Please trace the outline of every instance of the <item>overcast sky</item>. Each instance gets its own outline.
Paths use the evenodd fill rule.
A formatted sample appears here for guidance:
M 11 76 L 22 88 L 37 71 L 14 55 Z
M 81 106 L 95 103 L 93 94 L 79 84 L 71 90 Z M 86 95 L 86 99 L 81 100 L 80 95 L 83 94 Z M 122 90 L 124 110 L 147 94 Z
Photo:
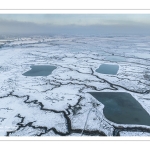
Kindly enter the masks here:
M 132 34 L 150 34 L 150 15 L 148 14 L 0 14 L 0 34 L 54 34 L 58 34 L 56 35 L 62 34 L 85 35 L 83 34 L 90 35 L 98 35 L 105 34 L 109 35 L 114 34 L 123 34 L 127 35 Z

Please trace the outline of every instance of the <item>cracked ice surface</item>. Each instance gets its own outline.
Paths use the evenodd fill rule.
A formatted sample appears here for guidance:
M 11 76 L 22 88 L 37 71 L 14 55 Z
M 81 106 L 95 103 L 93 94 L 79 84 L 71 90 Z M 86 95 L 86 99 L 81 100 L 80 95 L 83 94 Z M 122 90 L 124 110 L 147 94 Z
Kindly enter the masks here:
M 139 136 L 144 135 L 149 136 L 150 132 L 150 128 L 149 126 L 118 124 L 111 122 L 105 118 L 103 111 L 104 105 L 92 97 L 88 92 L 94 91 L 105 92 L 109 91 L 122 92 L 128 92 L 139 102 L 146 111 L 150 114 L 150 61 L 149 57 L 144 57 L 150 55 L 149 42 L 149 37 L 115 37 L 111 38 L 107 37 L 87 37 L 83 38 L 79 37 L 36 37 L 32 38 L 27 38 L 15 39 L 4 43 L 0 49 L 0 131 L 0 135 L 3 136 L 79 136 L 89 135 L 102 136 L 114 136 L 118 135 L 123 136 Z M 31 65 L 50 65 L 58 67 L 50 75 L 45 77 L 39 76 L 33 77 L 21 75 L 29 70 Z M 108 75 L 95 72 L 95 71 L 102 63 L 115 64 L 119 64 L 119 69 L 117 75 Z M 104 59 L 113 55 L 125 58 L 118 61 Z

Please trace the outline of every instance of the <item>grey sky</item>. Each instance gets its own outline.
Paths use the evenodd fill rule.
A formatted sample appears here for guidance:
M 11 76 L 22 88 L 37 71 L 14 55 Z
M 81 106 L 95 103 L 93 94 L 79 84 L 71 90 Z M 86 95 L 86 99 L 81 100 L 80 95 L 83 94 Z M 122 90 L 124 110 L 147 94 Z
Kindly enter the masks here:
M 36 34 L 34 33 L 41 34 L 88 34 L 102 34 L 100 33 L 107 34 L 150 34 L 150 15 L 148 14 L 0 14 L 0 33 L 3 34 L 7 33 L 8 34 L 26 34 L 24 33 L 31 34 Z

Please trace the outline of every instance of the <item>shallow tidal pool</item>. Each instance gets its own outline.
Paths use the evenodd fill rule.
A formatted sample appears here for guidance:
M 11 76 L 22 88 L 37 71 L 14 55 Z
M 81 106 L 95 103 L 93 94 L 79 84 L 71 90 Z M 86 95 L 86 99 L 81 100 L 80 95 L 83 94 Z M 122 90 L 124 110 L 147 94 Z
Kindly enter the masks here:
M 150 116 L 146 111 L 140 104 L 131 94 L 124 92 L 89 92 L 91 95 L 104 105 L 104 107 L 103 112 L 106 118 L 111 121 L 118 124 L 131 124 L 142 125 L 146 125 L 150 126 Z
M 101 64 L 99 68 L 95 70 L 97 71 L 96 72 L 104 74 L 109 74 L 116 75 L 118 71 L 119 67 L 118 65 L 106 64 Z
M 33 65 L 35 66 L 30 66 L 31 70 L 28 71 L 23 74 L 25 76 L 47 76 L 51 74 L 53 70 L 57 68 L 56 66 L 42 65 Z

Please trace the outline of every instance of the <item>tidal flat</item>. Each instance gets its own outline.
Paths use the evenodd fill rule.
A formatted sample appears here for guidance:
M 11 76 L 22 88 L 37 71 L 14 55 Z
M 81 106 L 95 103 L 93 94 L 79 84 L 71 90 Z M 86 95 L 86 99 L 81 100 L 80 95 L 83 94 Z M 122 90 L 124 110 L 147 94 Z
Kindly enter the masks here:
M 0 51 L 0 125 L 1 129 L 0 134 L 2 136 L 84 136 L 120 136 L 124 135 L 128 136 L 137 135 L 149 135 L 150 133 L 149 119 L 150 109 L 150 62 L 149 58 L 141 57 L 134 55 L 136 53 L 143 53 L 148 56 L 149 52 L 149 37 L 130 37 L 98 37 L 90 36 L 92 37 L 54 36 L 45 37 L 39 36 L 37 37 L 29 37 L 15 38 L 1 46 Z M 95 72 L 101 64 L 117 65 L 119 68 L 115 74 L 106 74 Z M 102 102 L 98 100 L 90 94 L 90 92 L 106 92 L 106 95 L 102 95 L 99 97 L 103 97 Z M 111 60 L 106 60 L 106 58 L 110 56 L 117 56 L 125 59 L 126 61 L 115 62 Z M 39 72 L 39 66 L 41 65 L 54 66 L 52 73 L 49 69 L 45 68 L 46 72 Z M 122 93 L 117 100 L 113 99 L 108 92 Z M 36 75 L 34 76 L 25 76 L 24 73 L 30 70 L 30 66 L 34 66 L 28 75 Z M 110 103 L 110 99 L 113 107 L 106 108 L 104 103 Z M 118 121 L 106 117 L 110 115 L 115 118 L 123 118 Z M 126 113 L 126 108 L 131 113 L 131 117 L 127 111 Z M 133 100 L 129 102 L 127 97 L 131 98 Z M 133 112 L 134 107 L 136 109 L 136 113 Z M 119 113 L 114 112 L 119 110 Z M 42 76 L 35 76 L 40 74 Z M 140 105 L 138 109 L 137 104 Z M 116 94 L 114 97 L 118 97 Z M 128 93 L 127 95 L 123 93 Z

